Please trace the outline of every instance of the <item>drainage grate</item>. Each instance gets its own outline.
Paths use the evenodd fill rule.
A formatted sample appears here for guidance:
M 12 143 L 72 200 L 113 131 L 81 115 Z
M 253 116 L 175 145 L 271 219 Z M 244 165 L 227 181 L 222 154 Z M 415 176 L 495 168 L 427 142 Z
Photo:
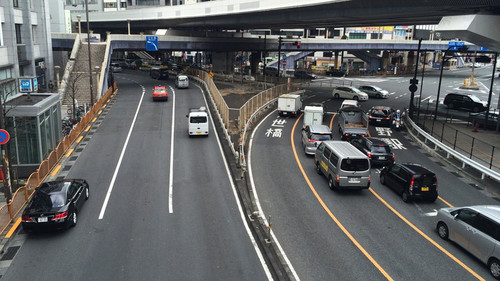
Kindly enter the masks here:
M 60 180 L 65 179 L 65 177 L 64 176 L 60 176 L 55 179 Z
M 79 148 L 74 151 L 76 152 L 82 152 L 83 150 L 83 148 Z
M 87 135 L 91 136 L 95 133 L 90 131 L 89 131 L 87 134 Z
M 476 189 L 479 190 L 485 190 L 483 188 L 475 184 L 468 184 L 470 185 Z
M 83 141 L 85 142 L 87 142 L 91 139 L 89 138 L 84 138 Z
M 73 156 L 69 158 L 69 161 L 77 161 L 75 160 L 79 157 L 75 156 Z
M 70 165 L 66 165 L 65 167 L 64 165 L 63 171 L 67 171 L 71 169 L 72 166 Z
M 6 252 L 2 257 L 1 260 L 3 261 L 8 260 L 12 260 L 16 254 L 20 247 L 21 246 L 11 246 L 13 247 L 9 247 Z

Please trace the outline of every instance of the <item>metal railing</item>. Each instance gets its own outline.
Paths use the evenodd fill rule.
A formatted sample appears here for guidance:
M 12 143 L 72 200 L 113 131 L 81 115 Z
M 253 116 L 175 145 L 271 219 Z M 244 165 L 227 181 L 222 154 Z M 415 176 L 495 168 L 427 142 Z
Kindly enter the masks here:
M 90 122 L 94 116 L 108 100 L 113 93 L 111 86 L 94 105 L 91 109 L 75 126 L 71 132 L 61 140 L 57 146 L 39 166 L 39 168 L 29 176 L 24 186 L 18 188 L 10 201 L 0 206 L 0 233 L 3 233 L 8 226 L 16 217 L 35 190 L 45 179 L 70 147 Z
M 445 122 L 436 121 L 431 115 L 432 120 L 419 120 L 419 124 L 423 124 L 422 128 L 409 118 L 406 118 L 407 127 L 409 132 L 419 139 L 423 139 L 424 144 L 430 142 L 434 146 L 434 150 L 441 150 L 445 152 L 447 158 L 453 157 L 462 163 L 462 168 L 469 166 L 481 173 L 481 178 L 485 179 L 486 176 L 500 183 L 500 148 L 491 145 L 472 136 L 455 129 Z M 433 126 L 430 128 L 425 126 Z

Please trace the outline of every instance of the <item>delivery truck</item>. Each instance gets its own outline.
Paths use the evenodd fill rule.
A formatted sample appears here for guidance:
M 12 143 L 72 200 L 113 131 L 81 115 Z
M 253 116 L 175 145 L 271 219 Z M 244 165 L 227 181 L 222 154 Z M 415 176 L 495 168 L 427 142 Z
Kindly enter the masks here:
M 284 94 L 278 97 L 278 106 L 277 108 L 279 116 L 286 116 L 290 115 L 297 116 L 300 114 L 302 106 L 302 98 L 300 94 L 292 93 L 288 93 L 290 94 Z
M 303 124 L 303 128 L 304 128 L 309 125 L 322 125 L 322 123 L 324 115 L 323 109 L 322 107 L 312 106 L 305 106 L 304 109 Z

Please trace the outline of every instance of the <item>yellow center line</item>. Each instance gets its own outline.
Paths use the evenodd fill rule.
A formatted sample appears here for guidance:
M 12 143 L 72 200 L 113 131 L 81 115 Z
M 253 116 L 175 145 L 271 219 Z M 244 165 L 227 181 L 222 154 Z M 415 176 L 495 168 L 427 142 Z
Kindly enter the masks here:
M 78 143 L 82 140 L 83 136 L 81 136 L 75 141 Z
M 89 131 L 91 127 L 89 126 L 87 126 L 84 131 L 87 132 Z
M 96 121 L 97 119 L 97 117 L 94 117 L 91 121 L 92 123 Z
M 100 115 L 102 112 L 102 110 L 99 110 L 97 114 Z
M 70 150 L 69 148 L 65 156 L 65 157 L 69 157 L 72 153 L 72 152 L 75 150 L 71 148 Z
M 52 171 L 51 175 L 54 176 L 57 174 L 61 167 L 61 165 L 57 165 L 53 172 Z
M 449 252 L 428 236 L 397 211 L 383 199 L 370 187 L 369 189 L 372 194 L 390 210 L 395 214 L 409 226 L 412 228 L 419 234 L 444 253 L 458 264 L 468 271 L 470 273 L 475 277 L 480 280 L 485 280 L 457 258 Z
M 9 231 L 6 235 L 5 238 L 10 238 L 19 225 L 21 223 L 22 219 L 23 218 L 19 217 Z
M 106 108 L 107 105 L 105 103 L 102 107 L 103 109 Z
M 340 222 L 333 214 L 324 202 L 315 189 L 312 185 L 301 164 L 298 157 L 297 152 L 295 148 L 293 135 L 296 127 L 298 123 L 302 116 L 301 114 L 293 126 L 291 133 L 291 142 L 292 148 L 295 158 L 300 170 L 310 189 L 313 193 L 316 198 L 323 208 L 331 218 L 344 233 L 352 242 L 368 259 L 386 278 L 388 280 L 394 280 L 375 260 L 362 246 L 350 233 Z M 331 121 L 333 123 L 333 117 Z

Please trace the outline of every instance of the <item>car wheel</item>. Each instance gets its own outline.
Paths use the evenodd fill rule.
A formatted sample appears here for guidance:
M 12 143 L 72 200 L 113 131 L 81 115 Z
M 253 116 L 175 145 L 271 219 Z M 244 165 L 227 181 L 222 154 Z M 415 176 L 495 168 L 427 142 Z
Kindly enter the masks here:
M 317 162 L 316 165 L 316 172 L 319 174 L 321 174 L 321 168 L 319 162 Z
M 357 95 L 352 98 L 357 101 L 358 99 L 359 101 L 359 97 Z
M 479 112 L 479 108 L 477 107 L 473 107 L 472 111 L 475 113 Z
M 85 200 L 88 200 L 89 198 L 89 187 L 86 187 L 85 190 Z
M 385 176 L 384 175 L 380 175 L 380 181 L 382 185 L 385 185 Z
M 453 103 L 449 103 L 448 106 L 448 108 L 453 109 L 455 107 Z
M 445 240 L 448 240 L 449 234 L 448 228 L 446 224 L 442 222 L 439 222 L 437 225 L 437 230 L 439 237 Z
M 77 212 L 76 209 L 73 213 L 72 219 L 71 222 L 71 227 L 72 227 L 76 226 L 77 222 Z
M 380 99 L 381 97 L 381 95 L 380 94 L 376 94 L 376 98 Z
M 405 190 L 404 192 L 403 190 L 402 197 L 403 202 L 408 203 L 410 200 L 410 195 L 409 195 L 408 191 Z
M 332 190 L 336 190 L 336 186 L 332 176 L 329 176 L 328 183 L 329 188 Z
M 491 274 L 495 279 L 500 280 L 500 263 L 498 259 L 492 258 L 488 263 L 488 267 L 490 271 Z
M 335 93 L 334 96 L 335 99 L 338 99 L 340 97 L 338 93 Z

